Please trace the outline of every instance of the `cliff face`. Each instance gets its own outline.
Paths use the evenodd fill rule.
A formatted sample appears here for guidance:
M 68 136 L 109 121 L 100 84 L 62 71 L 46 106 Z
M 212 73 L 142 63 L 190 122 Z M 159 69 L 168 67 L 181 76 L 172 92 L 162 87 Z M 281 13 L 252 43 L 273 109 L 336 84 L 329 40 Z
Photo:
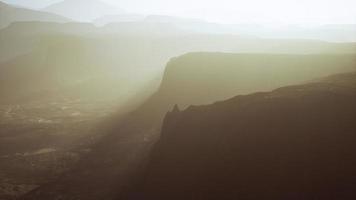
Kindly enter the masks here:
M 239 54 L 217 53 L 190 53 L 177 58 L 173 59 L 168 63 L 158 95 L 178 104 L 179 106 L 184 107 L 191 105 L 198 105 L 212 103 L 219 100 L 223 100 L 237 95 L 250 93 L 260 91 L 268 91 L 280 87 L 288 85 L 297 84 L 317 78 L 337 73 L 352 71 L 356 69 L 356 60 L 354 55 L 329 55 L 325 54 L 303 55 L 273 54 Z
M 356 148 L 354 144 L 356 137 L 356 126 L 354 122 L 356 118 L 356 73 L 335 76 L 308 84 L 281 88 L 270 92 L 258 93 L 245 96 L 238 96 L 229 100 L 205 106 L 194 106 L 180 112 L 176 111 L 168 113 L 164 121 L 161 138 L 153 151 L 144 182 L 141 186 L 141 191 L 134 194 L 149 199 L 284 199 L 355 199 L 356 195 L 354 191 L 356 180 Z
M 356 68 L 356 59 L 353 54 L 337 55 L 328 54 L 302 55 L 272 54 L 239 54 L 217 53 L 190 53 L 173 59 L 167 64 L 160 87 L 156 93 L 150 98 L 135 112 L 134 116 L 146 124 L 156 124 L 153 126 L 160 126 L 165 113 L 177 104 L 181 109 L 191 105 L 200 105 L 207 104 L 233 97 L 237 95 L 269 90 L 288 85 L 298 84 L 322 77 L 337 73 L 354 71 Z

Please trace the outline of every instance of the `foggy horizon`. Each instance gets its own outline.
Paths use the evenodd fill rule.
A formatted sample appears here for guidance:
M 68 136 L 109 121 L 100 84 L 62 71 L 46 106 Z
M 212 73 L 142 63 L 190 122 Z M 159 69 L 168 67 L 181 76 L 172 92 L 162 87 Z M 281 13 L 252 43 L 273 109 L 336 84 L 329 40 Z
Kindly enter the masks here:
M 310 1 L 306 0 L 279 0 L 265 1 L 261 0 L 241 1 L 226 0 L 214 1 L 194 0 L 196 1 L 182 0 L 169 1 L 159 0 L 151 0 L 147 1 L 137 0 L 95 0 L 101 1 L 118 8 L 125 10 L 127 14 L 156 15 L 165 15 L 186 18 L 191 18 L 203 20 L 210 22 L 226 24 L 256 24 L 279 25 L 305 25 L 344 24 L 356 24 L 356 1 L 350 0 L 314 0 Z M 51 5 L 63 1 L 61 0 L 44 0 L 40 1 L 28 0 L 3 0 L 4 2 L 39 10 Z

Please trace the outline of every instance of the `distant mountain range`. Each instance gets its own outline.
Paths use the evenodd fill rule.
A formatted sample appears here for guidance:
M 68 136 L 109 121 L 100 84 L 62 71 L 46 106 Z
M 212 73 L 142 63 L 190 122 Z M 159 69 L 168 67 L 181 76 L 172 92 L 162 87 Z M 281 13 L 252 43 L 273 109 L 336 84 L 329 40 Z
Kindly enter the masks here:
M 356 160 L 356 148 L 353 142 L 356 138 L 356 126 L 354 122 L 356 115 L 356 73 L 351 73 L 333 76 L 307 84 L 280 88 L 273 91 L 235 97 L 231 99 L 205 106 L 192 106 L 181 112 L 177 107 L 165 117 L 161 137 L 154 149 L 142 182 L 138 186 L 139 190 L 132 193 L 131 199 L 145 199 L 149 200 L 166 199 L 174 200 L 189 199 L 230 200 L 239 199 L 247 199 L 251 200 L 270 199 L 280 200 L 287 199 L 335 199 L 350 200 L 356 198 L 354 189 L 356 178 L 355 164 Z
M 160 24 L 189 32 L 194 32 L 198 34 L 224 34 L 246 36 L 263 38 L 288 39 L 305 39 L 322 40 L 336 42 L 356 42 L 356 26 L 352 24 L 333 24 L 320 26 L 306 27 L 298 25 L 272 26 L 257 24 L 220 24 L 207 22 L 202 20 L 163 15 L 150 15 L 146 16 L 139 13 L 131 13 L 117 7 L 98 0 L 65 0 L 53 4 L 41 10 L 32 10 L 15 6 L 10 6 L 4 3 L 0 5 L 1 12 L 0 17 L 0 28 L 5 27 L 13 22 L 26 21 L 41 21 L 64 22 L 72 20 L 78 22 L 90 22 L 96 25 L 104 26 L 109 24 L 126 23 L 134 22 L 143 27 L 155 24 Z
M 163 119 L 167 111 L 177 104 L 183 107 L 194 104 L 198 105 L 205 104 L 242 94 L 250 93 L 279 87 L 285 85 L 305 82 L 310 79 L 315 79 L 321 76 L 339 72 L 345 72 L 356 70 L 355 55 L 292 55 L 248 54 L 200 53 L 191 53 L 172 60 L 167 67 L 159 90 L 141 106 L 123 119 L 119 120 L 113 119 L 107 130 L 107 136 L 94 147 L 90 155 L 81 162 L 74 171 L 65 175 L 57 181 L 48 184 L 28 194 L 24 199 L 53 199 L 59 196 L 79 196 L 84 199 L 112 199 L 125 196 L 132 186 L 140 177 L 149 152 L 152 146 L 159 137 Z M 293 79 L 288 81 L 285 76 Z
M 107 4 L 99 0 L 65 0 L 58 3 L 53 4 L 43 9 L 44 11 L 51 12 L 56 14 L 61 15 L 74 20 L 82 22 L 90 22 L 96 19 L 106 15 L 122 14 L 126 12 L 125 11 L 112 5 Z
M 173 25 L 182 30 L 199 33 L 212 34 L 228 34 L 246 36 L 250 36 L 262 38 L 289 39 L 305 39 L 322 40 L 336 42 L 356 42 L 356 24 L 341 24 L 317 25 L 310 27 L 305 27 L 301 25 L 286 25 L 274 26 L 262 24 L 220 24 L 192 18 L 185 18 L 163 15 L 150 15 L 146 16 L 138 14 L 121 14 L 119 15 L 114 15 L 104 16 L 95 20 L 94 23 L 98 25 L 104 25 L 112 23 L 125 22 L 164 23 Z
M 58 15 L 46 12 L 38 11 L 33 10 L 15 6 L 9 5 L 0 1 L 0 29 L 5 27 L 14 22 L 25 21 L 32 21 L 53 22 L 58 22 L 62 23 L 71 21 L 69 19 Z
M 156 67 L 162 68 L 167 60 L 171 57 L 193 51 L 208 51 L 231 52 L 258 52 L 262 53 L 266 52 L 281 53 L 299 53 L 303 54 L 314 53 L 349 53 L 356 52 L 355 43 L 329 43 L 318 40 L 294 39 L 265 39 L 243 34 L 230 34 L 227 32 L 223 34 L 217 34 L 206 32 L 200 32 L 190 28 L 183 28 L 178 24 L 173 23 L 157 22 L 151 21 L 138 21 L 114 23 L 106 25 L 102 27 L 96 27 L 90 23 L 82 23 L 74 22 L 62 24 L 61 23 L 39 22 L 15 22 L 0 31 L 0 63 L 14 58 L 17 56 L 30 52 L 44 35 L 68 34 L 93 38 L 101 38 L 122 40 L 125 37 L 137 37 L 146 38 L 152 42 L 146 44 L 161 52 L 160 54 L 156 53 L 156 56 L 163 58 L 163 62 L 156 64 Z M 161 51 L 158 46 L 163 47 L 169 51 Z M 130 46 L 134 40 L 129 40 Z

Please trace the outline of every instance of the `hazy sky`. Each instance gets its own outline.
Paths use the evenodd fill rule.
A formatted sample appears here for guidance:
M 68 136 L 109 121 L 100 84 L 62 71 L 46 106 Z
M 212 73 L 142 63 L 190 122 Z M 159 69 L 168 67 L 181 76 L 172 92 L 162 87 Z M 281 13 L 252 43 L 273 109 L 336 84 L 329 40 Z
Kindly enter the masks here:
M 101 0 L 125 9 L 131 12 L 147 14 L 160 14 L 200 18 L 215 22 L 236 23 L 288 23 L 293 24 L 297 23 L 301 24 L 306 23 L 319 23 L 323 24 L 328 23 L 352 23 L 356 24 L 356 0 Z M 6 2 L 15 3 L 38 8 L 43 7 L 51 3 L 61 1 L 59 0 L 5 0 Z

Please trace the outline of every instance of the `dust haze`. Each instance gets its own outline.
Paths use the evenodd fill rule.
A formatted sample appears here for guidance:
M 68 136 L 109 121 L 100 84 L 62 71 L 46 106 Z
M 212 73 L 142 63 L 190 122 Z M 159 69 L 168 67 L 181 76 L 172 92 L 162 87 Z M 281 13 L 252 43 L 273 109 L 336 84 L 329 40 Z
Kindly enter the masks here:
M 356 178 L 356 150 L 353 144 L 356 136 L 356 2 L 351 0 L 267 0 L 236 1 L 228 0 L 212 1 L 114 0 L 1 0 L 0 5 L 0 200 L 78 200 L 137 200 L 177 200 L 188 199 L 211 200 L 310 199 L 347 200 L 356 199 L 355 184 Z

